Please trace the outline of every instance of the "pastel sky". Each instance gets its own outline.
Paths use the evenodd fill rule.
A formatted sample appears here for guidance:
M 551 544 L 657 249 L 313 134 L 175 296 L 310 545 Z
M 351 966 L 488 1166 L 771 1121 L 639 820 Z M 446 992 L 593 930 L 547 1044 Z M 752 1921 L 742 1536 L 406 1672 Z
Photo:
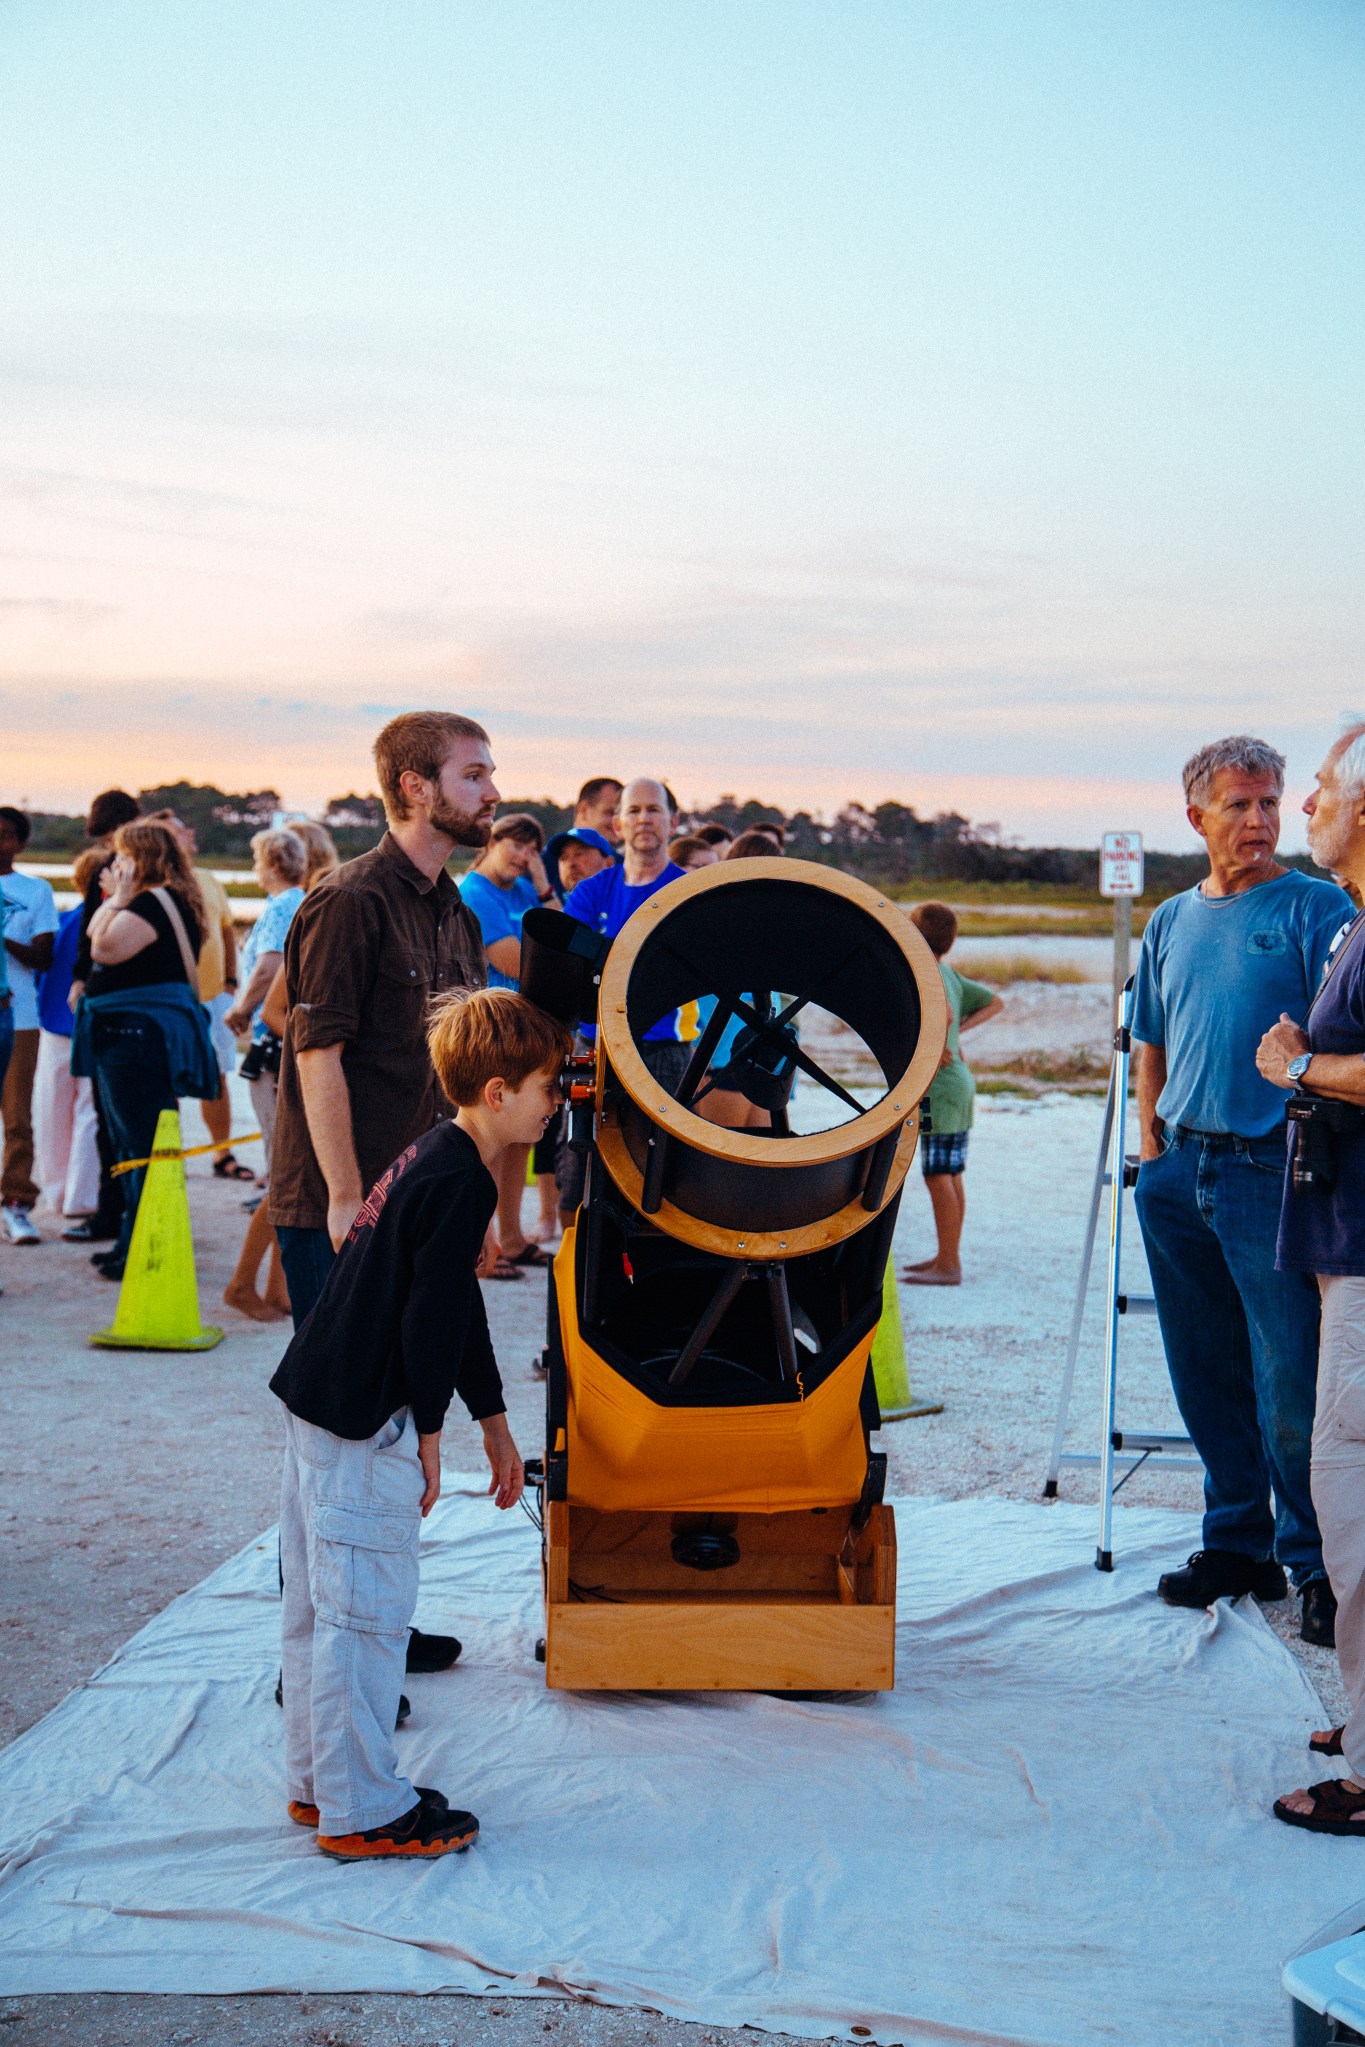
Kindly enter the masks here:
M 1357 0 L 952 0 L 400 0 L 10 0 L 0 14 L 0 796 L 77 809 L 97 786 L 177 775 L 280 790 L 300 806 L 373 783 L 368 743 L 386 715 L 428 703 L 471 711 L 490 726 L 506 793 L 565 795 L 586 773 L 663 771 L 688 799 L 731 790 L 829 810 L 850 797 L 959 808 L 1027 839 L 1088 845 L 1107 826 L 1185 846 L 1178 767 L 1205 738 L 1252 728 L 1282 745 L 1299 799 L 1343 711 L 1365 700 L 1365 12 Z

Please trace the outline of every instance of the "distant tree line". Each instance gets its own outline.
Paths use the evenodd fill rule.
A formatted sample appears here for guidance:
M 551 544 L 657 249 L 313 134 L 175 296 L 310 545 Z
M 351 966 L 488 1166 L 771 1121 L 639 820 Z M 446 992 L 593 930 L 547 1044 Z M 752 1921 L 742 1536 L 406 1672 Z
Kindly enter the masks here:
M 849 802 L 830 821 L 727 794 L 686 821 L 717 820 L 737 833 L 762 821 L 782 824 L 789 854 L 854 872 L 877 886 L 895 889 L 953 884 L 1038 884 L 1095 891 L 1099 853 L 1090 849 L 1021 846 L 1005 840 L 996 824 L 976 824 L 954 811 L 923 818 L 908 804 L 886 801 L 871 808 Z M 275 789 L 238 793 L 182 781 L 136 792 L 145 811 L 170 807 L 194 827 L 204 859 L 247 860 L 250 838 L 284 808 Z M 345 860 L 372 848 L 384 830 L 384 813 L 379 796 L 351 793 L 332 798 L 320 814 Z M 1152 852 L 1147 855 L 1147 895 L 1153 901 L 1192 885 L 1207 869 L 1201 852 L 1182 854 Z M 83 818 L 35 811 L 30 852 L 33 856 L 75 854 L 85 842 Z M 549 836 L 569 824 L 572 808 L 547 799 L 511 798 L 502 807 L 534 814 Z M 1312 870 L 1306 855 L 1288 855 L 1287 863 Z

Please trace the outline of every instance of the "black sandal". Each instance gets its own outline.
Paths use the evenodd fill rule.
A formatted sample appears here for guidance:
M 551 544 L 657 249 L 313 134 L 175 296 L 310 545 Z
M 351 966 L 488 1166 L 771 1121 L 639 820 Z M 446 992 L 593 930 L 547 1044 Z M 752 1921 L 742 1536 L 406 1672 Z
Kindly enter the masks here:
M 1345 1726 L 1339 1726 L 1330 1730 L 1325 1737 L 1311 1736 L 1308 1746 L 1310 1753 L 1331 1757 L 1344 1755 L 1342 1740 Z
M 1331 1779 L 1307 1788 L 1315 1804 L 1309 1813 L 1298 1813 L 1288 1808 L 1282 1799 L 1276 1799 L 1272 1809 L 1275 1816 L 1286 1823 L 1307 1830 L 1342 1836 L 1357 1836 L 1365 1840 L 1365 1823 L 1353 1816 L 1365 1813 L 1365 1790 L 1350 1790 L 1342 1779 Z
M 252 1169 L 239 1160 L 230 1152 L 225 1152 L 216 1159 L 212 1168 L 213 1176 L 229 1180 L 254 1182 L 256 1177 Z

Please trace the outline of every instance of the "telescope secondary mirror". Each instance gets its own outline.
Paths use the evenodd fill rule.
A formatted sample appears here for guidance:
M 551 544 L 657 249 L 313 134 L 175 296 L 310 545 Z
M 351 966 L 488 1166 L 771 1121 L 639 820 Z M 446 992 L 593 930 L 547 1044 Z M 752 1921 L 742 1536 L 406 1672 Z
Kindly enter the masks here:
M 947 1032 L 947 1004 L 937 960 L 903 911 L 872 888 L 830 867 L 778 857 L 719 863 L 673 882 L 645 901 L 615 940 L 602 970 L 598 1008 L 597 1151 L 628 1203 L 667 1234 L 706 1251 L 746 1259 L 784 1259 L 836 1244 L 867 1224 L 897 1192 L 913 1157 L 919 1127 L 918 1106 L 938 1067 Z M 883 1093 L 866 1107 L 799 1044 L 800 1014 L 810 1006 L 827 1011 L 857 1033 L 880 1071 Z M 669 1011 L 716 997 L 675 1098 L 650 1074 L 638 1045 Z M 726 1029 L 734 1023 L 727 1081 L 772 1112 L 773 1133 L 730 1130 L 704 1120 L 691 1107 Z M 787 1134 L 786 1103 L 798 1071 L 841 1103 L 849 1120 L 810 1135 Z

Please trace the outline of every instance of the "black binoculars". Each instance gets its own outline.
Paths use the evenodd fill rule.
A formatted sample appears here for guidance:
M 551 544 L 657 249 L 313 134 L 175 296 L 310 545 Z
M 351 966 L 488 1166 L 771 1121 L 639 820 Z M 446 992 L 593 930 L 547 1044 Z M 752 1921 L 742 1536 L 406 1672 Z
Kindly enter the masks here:
M 1285 1112 L 1293 1135 L 1290 1175 L 1291 1185 L 1296 1192 L 1311 1190 L 1328 1194 L 1335 1187 L 1338 1174 L 1338 1139 L 1341 1134 L 1358 1132 L 1365 1124 L 1365 1111 L 1355 1105 L 1296 1091 L 1290 1098 Z

